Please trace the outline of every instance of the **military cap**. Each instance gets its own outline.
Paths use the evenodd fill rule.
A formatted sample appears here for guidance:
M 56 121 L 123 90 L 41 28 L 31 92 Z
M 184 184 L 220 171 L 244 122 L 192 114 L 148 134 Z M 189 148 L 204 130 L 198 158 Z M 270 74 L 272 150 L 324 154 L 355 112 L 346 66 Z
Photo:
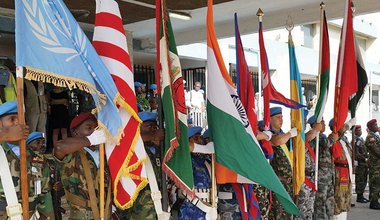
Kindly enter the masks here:
M 151 84 L 149 88 L 151 90 L 156 90 L 157 89 L 157 85 L 155 84 Z
M 28 138 L 26 139 L 26 143 L 27 145 L 34 141 L 35 140 L 40 139 L 44 139 L 45 137 L 44 133 L 42 132 L 31 132 L 33 133 L 29 134 Z
M 310 117 L 307 121 L 310 125 L 311 127 L 315 122 L 316 124 L 316 119 L 317 119 L 314 115 Z
M 355 125 L 355 129 L 361 129 L 361 125 Z
M 202 137 L 203 135 L 203 139 L 209 138 L 209 129 L 208 129 L 203 133 Z
M 193 124 L 193 122 L 192 118 L 188 118 L 190 119 L 187 119 L 187 123 L 189 124 Z
M 84 112 L 86 113 L 82 113 L 77 116 L 71 121 L 70 125 L 70 129 L 71 129 L 75 128 L 79 126 L 85 121 L 92 118 L 95 120 L 96 120 L 96 118 L 93 114 L 89 112 Z
M 153 112 L 139 112 L 138 115 L 143 122 L 150 121 L 156 121 L 157 117 L 157 113 Z
M 304 110 L 303 114 L 304 112 L 304 118 L 307 118 L 309 112 L 306 108 L 302 109 Z
M 329 122 L 329 127 L 333 127 L 334 125 L 334 119 L 331 119 Z
M 368 128 L 372 126 L 373 124 L 377 123 L 377 120 L 375 119 L 373 119 L 367 122 L 367 126 Z
M 282 114 L 282 108 L 280 107 L 273 107 L 271 108 L 270 109 L 270 117 L 280 114 Z
M 190 138 L 194 136 L 194 135 L 199 133 L 200 134 L 202 130 L 202 127 L 194 126 L 196 127 L 189 127 L 188 130 L 188 137 Z
M 264 126 L 264 122 L 265 121 L 261 120 L 259 121 L 258 122 L 258 127 L 263 127 Z
M 143 86 L 143 84 L 139 82 L 134 82 L 134 87 L 138 88 L 139 87 Z
M 17 102 L 15 101 L 9 101 L 7 102 L 6 102 L 0 105 L 0 117 L 11 114 L 13 114 L 17 113 Z

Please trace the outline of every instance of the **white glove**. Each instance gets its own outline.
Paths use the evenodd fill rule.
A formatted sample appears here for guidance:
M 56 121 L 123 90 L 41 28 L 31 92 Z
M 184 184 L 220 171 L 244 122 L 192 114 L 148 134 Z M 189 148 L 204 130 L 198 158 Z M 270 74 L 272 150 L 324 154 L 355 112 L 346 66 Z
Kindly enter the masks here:
M 271 141 L 270 140 L 272 136 L 272 132 L 268 131 L 265 131 L 264 129 L 263 133 L 267 135 L 269 137 L 265 140 L 267 141 Z
M 210 209 L 206 214 L 205 218 L 207 219 L 205 220 L 216 220 L 218 216 L 217 209 L 217 207 L 212 207 L 214 208 L 210 208 Z
M 293 127 L 295 128 L 290 129 L 289 132 L 291 134 L 291 138 L 295 137 L 296 135 L 297 137 L 298 131 L 297 133 L 297 128 Z
M 95 130 L 91 135 L 87 136 L 88 139 L 91 144 L 91 146 L 98 145 L 102 143 L 105 143 L 106 141 L 106 139 L 104 131 L 101 129 L 99 130 Z
M 163 211 L 162 213 L 158 215 L 158 220 L 169 220 L 171 215 L 171 213 L 165 212 Z
M 346 123 L 349 127 L 350 128 L 356 124 L 356 118 L 353 118 L 351 119 Z

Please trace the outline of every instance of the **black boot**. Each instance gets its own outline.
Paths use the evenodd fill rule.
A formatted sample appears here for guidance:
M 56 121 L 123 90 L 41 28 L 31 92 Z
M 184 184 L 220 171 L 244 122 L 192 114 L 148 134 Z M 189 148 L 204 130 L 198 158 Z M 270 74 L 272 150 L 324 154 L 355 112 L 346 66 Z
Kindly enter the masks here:
M 367 203 L 370 201 L 368 199 L 364 198 L 363 194 L 358 194 L 357 197 L 356 202 L 361 203 Z
M 377 201 L 371 201 L 370 203 L 370 207 L 369 208 L 371 209 L 380 210 L 380 203 Z

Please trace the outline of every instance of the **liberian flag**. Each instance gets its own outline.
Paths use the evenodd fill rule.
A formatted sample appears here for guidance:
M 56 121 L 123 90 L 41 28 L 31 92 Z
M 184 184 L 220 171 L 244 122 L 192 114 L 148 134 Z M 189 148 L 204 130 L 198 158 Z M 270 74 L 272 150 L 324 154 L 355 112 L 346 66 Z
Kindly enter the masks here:
M 112 180 L 112 185 L 114 198 L 114 202 L 119 208 L 124 209 L 131 207 L 137 197 L 140 190 L 147 185 L 148 182 L 143 161 L 146 157 L 143 142 L 140 135 L 140 125 L 141 121 L 137 114 L 137 108 L 132 69 L 128 51 L 127 42 L 118 5 L 116 1 L 112 0 L 97 0 L 96 3 L 95 29 L 92 43 L 99 55 L 111 74 L 119 92 L 127 104 L 123 106 L 119 106 L 119 113 L 124 130 L 123 134 L 118 145 L 106 143 L 106 152 L 108 164 Z
M 330 75 L 330 57 L 329 38 L 328 29 L 325 11 L 322 6 L 323 15 L 321 16 L 321 20 L 320 24 L 321 26 L 320 31 L 321 29 L 320 36 L 320 47 L 319 64 L 319 68 L 318 83 L 319 87 L 318 92 L 318 99 L 314 114 L 316 118 L 316 122 L 319 123 L 322 121 L 323 115 L 327 100 L 328 96 L 329 81 Z
M 305 179 L 305 134 L 304 111 L 301 107 L 301 109 L 291 109 L 291 126 L 292 128 L 296 127 L 298 132 L 297 136 L 292 138 L 293 164 L 294 188 L 294 192 L 297 196 Z M 289 33 L 288 45 L 289 51 L 290 78 L 290 83 L 291 99 L 303 105 L 302 100 L 302 91 L 301 78 L 295 53 L 294 45 L 291 33 Z
M 184 88 L 181 68 L 173 32 L 168 14 L 166 9 L 164 0 L 156 0 L 156 10 L 160 10 L 160 18 L 156 17 L 160 26 L 160 32 L 155 36 L 159 37 L 159 56 L 156 58 L 159 59 L 160 67 L 161 91 L 164 117 L 165 121 L 165 151 L 163 165 L 163 170 L 176 184 L 180 188 L 190 197 L 196 196 L 193 191 L 194 185 L 190 152 L 187 128 L 187 109 L 185 103 Z
M 368 83 L 368 79 L 363 60 L 357 41 L 355 41 L 356 64 L 357 68 L 357 72 L 358 82 L 357 81 L 358 90 L 354 96 L 350 97 L 349 104 L 349 109 L 351 114 L 351 118 L 355 118 L 357 108 L 360 101 L 363 96 L 366 87 Z
M 207 48 L 208 89 L 208 96 L 207 111 L 209 127 L 211 137 L 214 142 L 216 158 L 217 162 L 236 173 L 262 185 L 275 192 L 286 211 L 292 214 L 298 215 L 299 211 L 275 174 L 263 155 L 251 128 L 248 120 L 242 120 L 246 114 L 244 108 L 236 108 L 242 105 L 237 95 L 236 90 L 224 64 L 218 43 L 216 37 L 213 23 L 212 0 L 208 0 L 207 27 Z
M 354 36 L 353 24 L 352 19 L 351 0 L 347 0 L 346 3 L 345 14 L 341 36 L 340 49 L 339 49 L 335 89 L 334 114 L 334 131 L 336 132 L 340 130 L 343 126 L 347 117 L 348 111 L 348 107 L 349 98 L 357 92 L 358 88 L 358 79 L 356 62 Z

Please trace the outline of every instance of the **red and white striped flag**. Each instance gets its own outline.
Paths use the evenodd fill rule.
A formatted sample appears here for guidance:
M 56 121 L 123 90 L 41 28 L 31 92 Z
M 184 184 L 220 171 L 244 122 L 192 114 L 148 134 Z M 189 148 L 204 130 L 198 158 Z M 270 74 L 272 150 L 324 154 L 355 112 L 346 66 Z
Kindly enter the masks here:
M 141 121 L 137 114 L 137 108 L 136 97 L 134 89 L 134 81 L 126 38 L 118 5 L 116 1 L 112 0 L 96 0 L 96 11 L 94 35 L 92 43 L 99 55 L 111 74 L 119 92 L 126 102 L 126 105 L 119 106 L 119 112 L 124 128 L 124 133 L 118 145 L 106 143 L 106 153 L 110 172 L 112 180 L 112 186 L 114 194 L 114 202 L 119 208 L 124 209 L 131 207 L 139 192 L 148 183 L 145 169 L 144 161 L 146 154 L 140 134 L 140 125 Z

